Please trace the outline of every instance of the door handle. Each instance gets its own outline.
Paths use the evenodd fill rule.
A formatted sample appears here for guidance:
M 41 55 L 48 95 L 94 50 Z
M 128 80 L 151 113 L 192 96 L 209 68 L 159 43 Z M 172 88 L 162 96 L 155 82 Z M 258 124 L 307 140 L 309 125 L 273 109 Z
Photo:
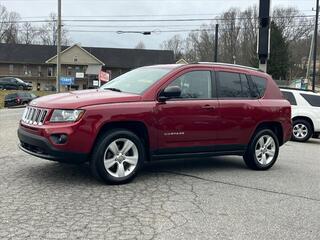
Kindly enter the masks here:
M 214 110 L 216 108 L 213 106 L 208 104 L 203 106 L 202 105 L 202 109 L 210 110 Z

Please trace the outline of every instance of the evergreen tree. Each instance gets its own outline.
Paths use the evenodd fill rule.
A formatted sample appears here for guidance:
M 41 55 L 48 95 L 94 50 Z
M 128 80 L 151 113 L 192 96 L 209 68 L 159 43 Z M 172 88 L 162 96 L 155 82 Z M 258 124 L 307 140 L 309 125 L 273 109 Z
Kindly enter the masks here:
M 268 62 L 268 67 L 267 71 L 274 79 L 279 80 L 281 79 L 284 80 L 287 78 L 287 74 L 289 69 L 289 65 L 290 65 L 288 44 L 285 39 L 282 30 L 273 22 L 271 22 L 271 26 L 270 53 L 270 58 Z

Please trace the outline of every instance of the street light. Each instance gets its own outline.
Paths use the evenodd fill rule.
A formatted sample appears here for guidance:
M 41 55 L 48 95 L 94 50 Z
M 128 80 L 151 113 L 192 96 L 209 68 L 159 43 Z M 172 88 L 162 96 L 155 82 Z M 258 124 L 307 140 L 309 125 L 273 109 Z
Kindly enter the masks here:
M 152 35 L 150 34 L 154 31 L 118 31 L 115 33 L 119 34 L 123 34 L 130 33 L 137 34 L 148 35 Z
M 140 34 L 144 35 L 159 34 L 161 33 L 161 30 L 159 29 L 153 29 L 155 30 L 147 31 L 133 31 L 127 30 L 129 31 L 124 31 L 120 30 L 115 33 L 119 34 Z

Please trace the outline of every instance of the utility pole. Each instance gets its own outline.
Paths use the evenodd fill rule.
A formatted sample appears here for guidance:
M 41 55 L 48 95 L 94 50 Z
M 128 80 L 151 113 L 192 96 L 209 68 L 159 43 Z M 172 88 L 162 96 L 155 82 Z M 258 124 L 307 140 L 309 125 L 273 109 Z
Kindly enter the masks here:
M 314 50 L 314 33 L 313 33 L 311 42 L 310 47 L 308 59 L 307 66 L 307 70 L 305 79 L 306 79 L 307 83 L 308 87 L 311 81 L 310 80 L 310 71 L 312 59 L 312 54 Z
M 315 91 L 316 77 L 316 72 L 317 54 L 317 46 L 318 30 L 318 26 L 319 8 L 319 0 L 317 0 L 316 3 L 316 15 L 315 22 L 314 37 L 313 60 L 313 78 L 312 87 L 312 91 Z
M 216 24 L 215 27 L 215 43 L 214 58 L 214 62 L 218 62 L 218 38 L 219 40 L 218 36 L 219 28 L 219 24 Z
M 58 14 L 57 39 L 57 68 L 56 85 L 56 90 L 59 94 L 60 90 L 60 84 L 61 66 L 61 30 L 62 26 L 61 19 L 61 0 L 58 0 Z
M 259 59 L 259 67 L 262 71 L 267 72 L 267 62 L 269 57 L 270 51 L 270 10 L 271 0 L 260 0 L 259 9 L 259 25 L 258 42 L 257 51 Z

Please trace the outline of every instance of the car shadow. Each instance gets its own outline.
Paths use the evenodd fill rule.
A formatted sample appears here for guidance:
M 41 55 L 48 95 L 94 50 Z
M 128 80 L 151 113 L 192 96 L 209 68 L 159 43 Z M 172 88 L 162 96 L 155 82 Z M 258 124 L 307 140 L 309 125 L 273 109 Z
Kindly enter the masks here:
M 320 139 L 314 138 L 310 138 L 308 141 L 300 143 L 298 144 L 320 144 Z
M 219 172 L 236 170 L 237 171 L 241 170 L 248 171 L 241 157 L 233 156 L 226 156 L 224 157 L 216 157 L 199 159 L 177 160 L 165 160 L 145 163 L 134 182 L 144 181 L 148 179 L 158 178 L 154 176 L 161 173 L 161 177 L 171 178 L 174 172 L 182 172 L 187 173 L 192 171 L 192 173 L 197 172 Z M 85 163 L 80 165 L 69 164 L 65 164 L 54 162 L 46 162 L 48 163 L 37 165 L 33 165 L 24 170 L 26 176 L 31 179 L 33 183 L 39 182 L 39 184 L 48 183 L 72 185 L 79 185 L 94 186 L 101 185 L 101 182 L 97 181 L 91 174 L 89 164 Z
M 214 170 L 219 171 L 229 171 L 232 169 L 244 169 L 246 168 L 241 157 L 233 156 L 226 156 L 222 157 L 216 157 L 197 159 L 186 159 L 188 160 L 180 159 L 167 160 L 151 162 L 145 164 L 142 172 L 150 172 L 173 171 L 210 171 Z

